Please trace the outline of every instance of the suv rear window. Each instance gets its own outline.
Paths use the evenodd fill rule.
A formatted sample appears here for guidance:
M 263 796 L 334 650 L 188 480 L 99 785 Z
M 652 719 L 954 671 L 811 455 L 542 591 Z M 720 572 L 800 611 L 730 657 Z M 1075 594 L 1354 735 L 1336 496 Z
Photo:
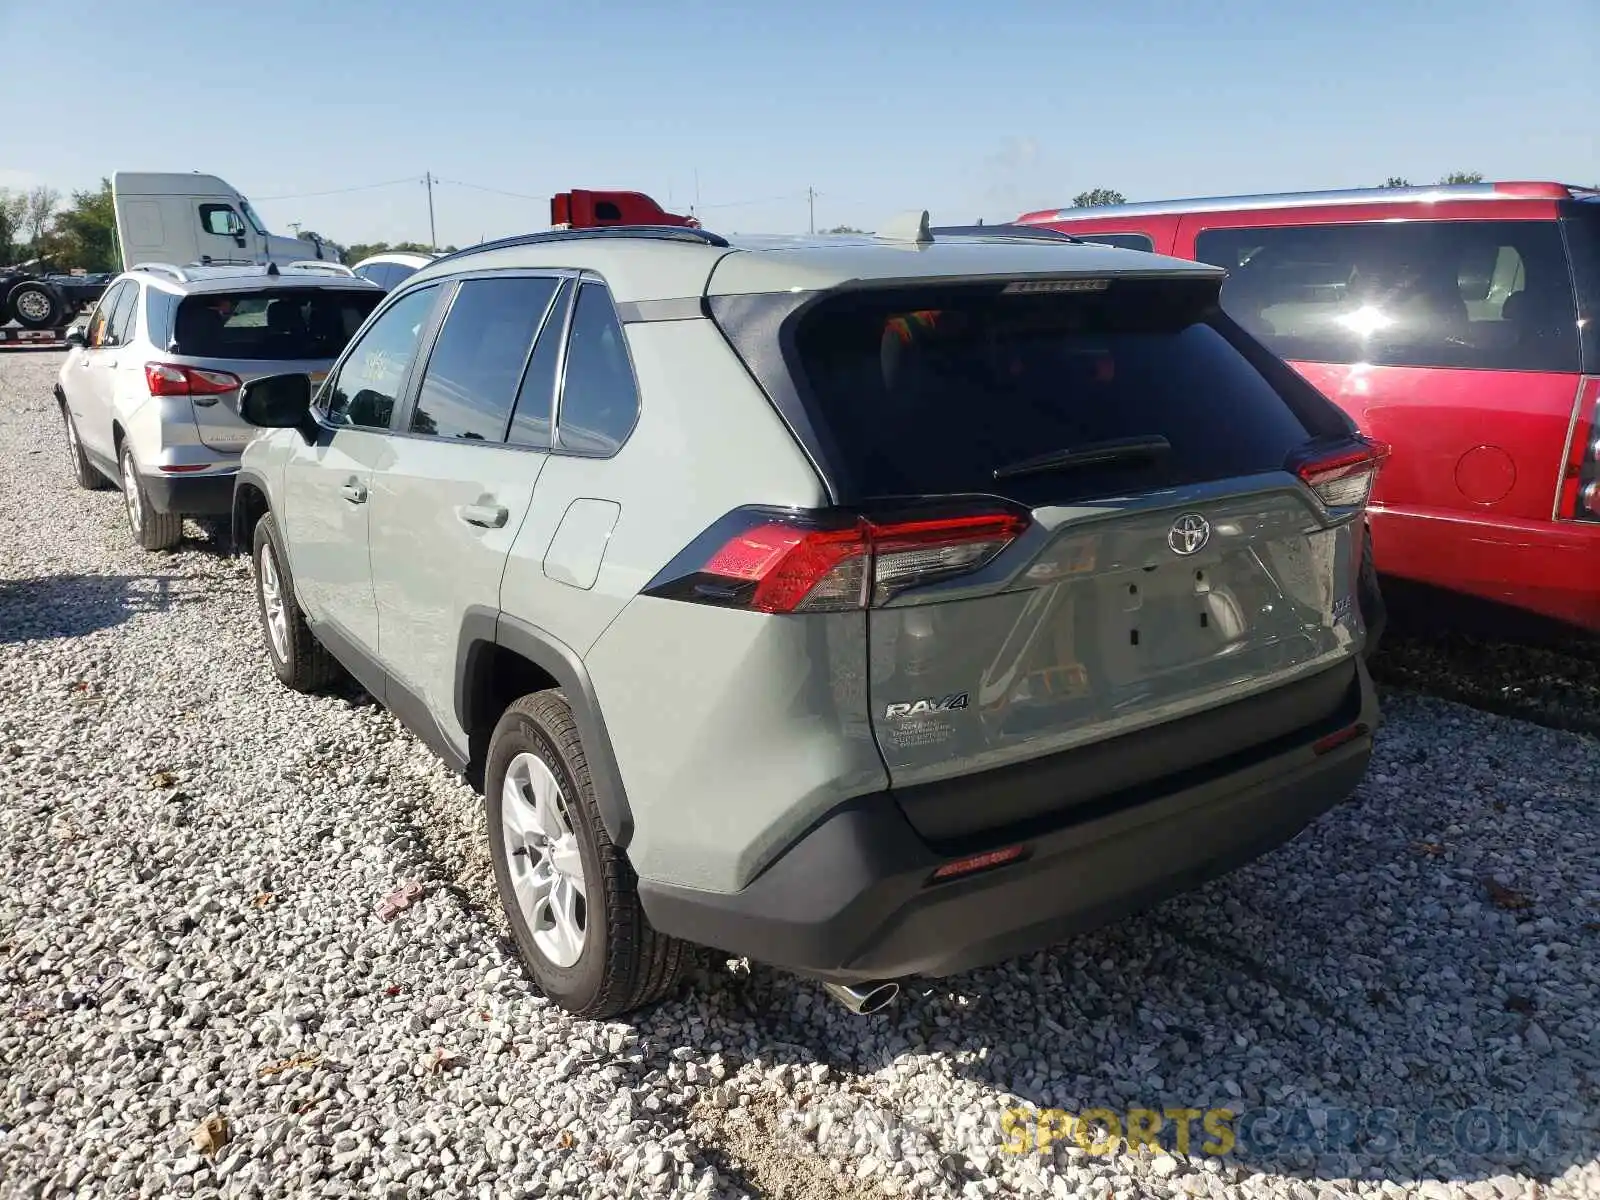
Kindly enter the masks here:
M 264 291 L 215 292 L 197 293 L 182 298 L 171 317 L 170 336 L 176 341 L 175 352 L 184 356 L 277 361 L 335 359 L 368 315 L 384 297 L 379 291 L 325 288 L 281 288 Z
M 1577 371 L 1578 352 L 1572 282 L 1556 221 L 1406 221 L 1333 225 L 1213 229 L 1196 236 L 1196 258 L 1229 269 L 1221 300 L 1229 314 L 1285 359 L 1316 362 L 1494 370 Z
M 992 286 L 945 289 L 943 294 L 902 289 L 845 293 L 821 301 L 801 317 L 789 353 L 813 419 L 825 432 L 858 494 L 871 497 L 985 492 L 1037 504 L 1256 473 L 1281 468 L 1287 454 L 1311 436 L 1297 412 L 1246 354 L 1271 362 L 1216 313 L 1214 280 L 1115 280 L 1106 292 L 1091 294 L 1007 294 Z M 1164 436 L 1172 448 L 1163 460 L 997 479 L 994 470 L 1037 456 L 1108 440 Z

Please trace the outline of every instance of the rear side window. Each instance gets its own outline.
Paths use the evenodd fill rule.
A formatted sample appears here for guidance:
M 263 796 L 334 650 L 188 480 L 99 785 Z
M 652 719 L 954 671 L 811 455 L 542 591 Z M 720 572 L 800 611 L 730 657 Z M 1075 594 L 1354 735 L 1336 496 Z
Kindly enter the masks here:
M 558 416 L 558 445 L 562 451 L 605 457 L 615 453 L 631 431 L 639 411 L 638 395 L 621 325 L 605 286 L 587 281 L 579 287 L 572 318 Z
M 461 284 L 428 359 L 409 431 L 438 437 L 503 442 L 522 376 L 536 335 L 556 289 L 556 280 L 534 276 L 469 279 Z
M 113 314 L 131 289 L 137 291 L 137 285 L 130 280 L 119 283 L 101 296 L 88 327 L 86 338 L 88 347 L 99 347 L 109 344 L 109 340 Z
M 1214 322 L 1216 282 L 1204 280 L 1123 281 L 1100 294 L 1005 294 L 990 286 L 917 294 L 902 290 L 844 294 L 823 300 L 799 318 L 789 354 L 814 422 L 824 429 L 855 493 L 865 498 L 970 493 L 999 494 L 1032 505 L 1276 470 L 1309 433 L 1293 409 Z M 996 479 L 996 471 L 1035 457 L 1123 438 L 1166 438 L 1171 452 L 1156 460 Z
M 1578 367 L 1577 328 L 1571 277 L 1558 225 L 1553 221 L 1404 221 L 1396 222 L 1204 231 L 1196 238 L 1196 257 L 1230 271 L 1222 293 L 1222 305 L 1238 322 L 1286 359 L 1319 362 L 1496 370 L 1575 371 Z
M 236 230 L 242 232 L 242 223 L 230 205 L 219 204 L 201 204 L 199 210 L 201 223 L 206 232 L 220 236 L 232 236 Z
M 547 314 L 519 389 L 513 419 L 507 438 L 511 444 L 538 449 L 550 449 L 556 381 L 562 343 L 573 285 L 564 281 L 554 303 Z
M 110 314 L 109 322 L 105 335 L 105 345 L 118 346 L 129 344 L 136 324 L 135 317 L 135 310 L 140 288 L 138 284 L 130 281 L 125 286 Z
M 360 325 L 382 299 L 382 294 L 369 290 L 280 288 L 262 291 L 210 292 L 187 295 L 179 304 L 173 321 L 177 353 L 187 356 L 277 361 L 333 359 L 339 355 Z

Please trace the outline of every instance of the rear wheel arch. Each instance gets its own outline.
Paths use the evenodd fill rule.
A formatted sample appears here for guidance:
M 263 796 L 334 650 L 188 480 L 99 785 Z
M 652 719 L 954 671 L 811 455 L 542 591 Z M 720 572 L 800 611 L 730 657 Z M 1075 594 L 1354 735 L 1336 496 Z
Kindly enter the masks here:
M 457 720 L 468 736 L 468 779 L 481 787 L 490 739 L 498 721 L 513 702 L 530 693 L 559 687 L 571 709 L 586 756 L 597 805 L 608 835 L 617 848 L 625 851 L 633 832 L 633 821 L 613 749 L 589 675 L 577 653 L 551 634 L 527 622 L 483 606 L 473 606 L 464 616 L 458 644 L 454 705 Z

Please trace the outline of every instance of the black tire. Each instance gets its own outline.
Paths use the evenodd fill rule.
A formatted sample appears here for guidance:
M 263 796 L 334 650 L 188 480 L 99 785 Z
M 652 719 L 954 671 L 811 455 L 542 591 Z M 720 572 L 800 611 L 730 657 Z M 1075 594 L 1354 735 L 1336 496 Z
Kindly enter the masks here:
M 623 852 L 610 840 L 599 814 L 584 751 L 568 703 L 559 689 L 525 695 L 507 708 L 490 737 L 485 774 L 486 804 L 493 867 L 497 888 L 519 952 L 538 985 L 550 999 L 577 1017 L 608 1019 L 661 999 L 677 985 L 694 953 L 688 944 L 659 933 L 649 925 L 637 896 L 637 878 Z M 567 820 L 576 839 L 583 871 L 586 916 L 582 951 L 570 967 L 559 966 L 538 948 L 528 920 L 518 902 L 502 820 L 505 781 L 509 766 L 522 753 L 540 758 L 559 784 Z
M 283 684 L 295 691 L 312 694 L 327 687 L 340 677 L 339 664 L 317 639 L 307 623 L 295 597 L 293 581 L 272 514 L 268 513 L 256 523 L 252 543 L 252 566 L 263 638 L 273 672 Z M 282 650 L 275 641 L 263 581 L 263 556 L 269 556 L 271 579 L 276 580 L 284 625 Z
M 67 309 L 64 299 L 52 286 L 39 281 L 30 281 L 16 285 L 10 293 L 9 307 L 18 322 L 25 328 L 32 330 L 53 328 L 60 324 Z
M 1362 656 L 1369 661 L 1376 655 L 1386 629 L 1388 617 L 1387 605 L 1381 590 L 1374 560 L 1370 527 L 1363 525 L 1362 556 L 1359 575 L 1359 590 L 1358 599 L 1367 634 Z
M 183 520 L 182 514 L 157 512 L 153 507 L 143 483 L 130 445 L 124 440 L 119 452 L 125 510 L 128 517 L 130 530 L 136 543 L 143 549 L 149 551 L 164 551 L 173 549 L 181 541 Z
M 71 413 L 64 402 L 60 406 L 66 432 L 68 454 L 74 480 L 78 486 L 87 490 L 103 490 L 110 482 L 90 463 L 81 445 Z

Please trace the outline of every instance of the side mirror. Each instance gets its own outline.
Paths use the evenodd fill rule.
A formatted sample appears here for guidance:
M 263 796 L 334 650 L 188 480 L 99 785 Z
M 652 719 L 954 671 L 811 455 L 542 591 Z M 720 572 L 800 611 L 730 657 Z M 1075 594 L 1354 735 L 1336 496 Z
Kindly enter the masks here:
M 310 412 L 312 389 L 309 375 L 302 373 L 285 373 L 260 378 L 247 382 L 240 388 L 238 404 L 241 417 L 249 424 L 264 428 L 295 428 L 308 435 L 308 441 L 314 438 L 314 424 Z
M 63 336 L 64 343 L 69 347 L 85 347 L 87 343 L 87 336 L 85 327 L 81 325 L 73 325 L 66 330 Z

